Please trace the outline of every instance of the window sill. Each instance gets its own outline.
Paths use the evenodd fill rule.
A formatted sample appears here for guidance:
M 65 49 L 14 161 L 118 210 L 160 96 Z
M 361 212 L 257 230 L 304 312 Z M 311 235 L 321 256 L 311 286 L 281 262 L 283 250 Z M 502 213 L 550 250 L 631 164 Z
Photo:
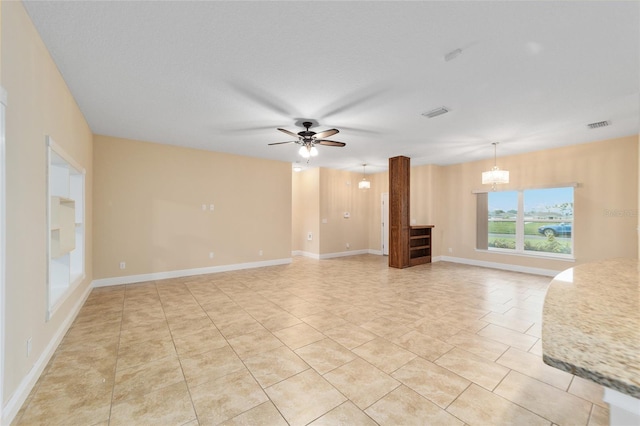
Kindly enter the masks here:
M 554 260 L 568 262 L 575 262 L 576 258 L 572 255 L 560 254 L 553 254 L 549 253 L 543 254 L 534 254 L 534 253 L 504 249 L 475 249 L 475 252 L 496 254 L 531 258 L 549 260 Z
M 67 288 L 60 292 L 52 306 L 48 309 L 47 314 L 46 320 L 48 321 L 51 319 L 58 309 L 68 298 L 84 279 L 87 276 L 83 273 L 81 274 L 76 274 L 72 275 L 70 280 L 70 284 Z

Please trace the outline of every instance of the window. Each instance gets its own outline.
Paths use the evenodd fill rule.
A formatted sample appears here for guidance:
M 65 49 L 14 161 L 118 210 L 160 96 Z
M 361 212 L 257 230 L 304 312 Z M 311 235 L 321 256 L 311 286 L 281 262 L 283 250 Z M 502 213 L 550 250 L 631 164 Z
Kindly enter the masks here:
M 571 257 L 573 253 L 573 222 L 574 216 L 573 187 L 559 187 L 557 188 L 535 189 L 516 191 L 503 191 L 478 194 L 477 215 L 477 249 L 524 254 L 563 257 Z
M 498 248 L 512 250 L 516 250 L 516 228 L 518 213 L 518 192 L 512 191 L 506 192 L 493 192 L 488 194 L 488 248 Z

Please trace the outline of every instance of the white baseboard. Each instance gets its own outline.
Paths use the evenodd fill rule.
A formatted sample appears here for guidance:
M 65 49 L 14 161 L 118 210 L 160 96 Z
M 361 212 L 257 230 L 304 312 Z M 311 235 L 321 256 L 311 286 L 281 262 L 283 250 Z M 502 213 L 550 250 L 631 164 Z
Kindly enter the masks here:
M 93 287 L 98 287 L 137 283 L 141 282 L 182 277 L 231 271 L 288 264 L 292 262 L 292 258 L 279 259 L 264 261 L 235 264 L 171 271 L 144 274 L 107 278 L 99 279 L 93 281 Z
M 292 256 L 301 256 L 314 259 L 320 259 L 320 255 L 315 253 L 308 252 L 300 250 L 295 250 L 297 251 L 292 251 Z
M 0 424 L 9 426 L 29 395 L 37 381 L 42 373 L 78 314 L 92 290 L 92 286 L 88 285 L 84 292 L 75 304 L 67 317 L 61 324 L 59 328 L 39 358 L 38 358 L 29 372 L 23 379 L 2 410 L 2 417 Z
M 382 251 L 379 250 L 364 249 L 360 250 L 352 250 L 343 252 L 339 252 L 323 254 L 319 254 L 302 251 L 300 250 L 292 251 L 292 256 L 302 256 L 318 260 L 321 259 L 326 259 L 342 257 L 358 255 L 365 254 L 382 255 Z
M 483 261 L 470 259 L 446 256 L 438 256 L 438 261 L 444 261 L 482 267 L 512 271 L 553 277 L 561 271 L 540 268 L 528 267 L 517 265 Z
M 341 257 L 351 256 L 355 255 L 368 254 L 370 250 L 366 249 L 362 249 L 364 250 L 352 250 L 343 252 L 339 252 L 323 254 L 320 255 L 320 259 L 327 259 Z

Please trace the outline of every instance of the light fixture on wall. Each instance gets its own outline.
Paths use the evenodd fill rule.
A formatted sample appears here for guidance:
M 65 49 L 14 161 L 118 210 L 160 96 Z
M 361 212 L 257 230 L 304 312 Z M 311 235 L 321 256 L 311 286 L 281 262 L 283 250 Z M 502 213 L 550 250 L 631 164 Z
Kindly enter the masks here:
M 365 175 L 365 171 L 366 163 L 361 165 L 363 166 L 363 178 L 358 184 L 358 188 L 361 189 L 370 189 L 371 184 L 370 181 L 366 180 Z
M 482 184 L 492 184 L 492 190 L 496 191 L 496 185 L 509 183 L 509 171 L 499 169 L 496 164 L 497 154 L 497 148 L 498 142 L 493 142 L 492 144 L 494 147 L 494 165 L 492 169 L 488 171 L 482 173 Z

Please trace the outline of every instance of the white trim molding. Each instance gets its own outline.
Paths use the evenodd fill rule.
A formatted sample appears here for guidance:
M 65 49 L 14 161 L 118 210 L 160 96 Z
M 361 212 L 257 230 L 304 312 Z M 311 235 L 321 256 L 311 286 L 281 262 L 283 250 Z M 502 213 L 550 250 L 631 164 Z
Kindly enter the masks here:
M 483 261 L 470 259 L 446 256 L 440 256 L 434 261 L 443 261 L 483 267 L 496 269 L 540 275 L 553 277 L 562 271 L 539 268 L 529 267 L 517 265 L 494 262 Z
M 183 277 L 240 270 L 271 266 L 291 264 L 292 258 L 285 258 L 265 261 L 234 264 L 190 269 L 160 272 L 116 277 L 93 280 L 92 287 L 101 287 L 136 283 L 157 280 Z
M 320 259 L 327 259 L 341 257 L 353 256 L 356 255 L 366 254 L 370 253 L 368 249 L 365 249 L 361 250 L 352 250 L 343 252 L 339 252 L 323 254 L 320 255 Z
M 320 259 L 320 255 L 315 253 L 308 252 L 300 250 L 294 250 L 296 251 L 292 251 L 292 256 L 301 256 L 314 259 Z
M 42 373 L 64 337 L 74 321 L 92 290 L 92 286 L 87 286 L 82 295 L 74 305 L 68 317 L 64 320 L 51 340 L 43 352 L 29 372 L 23 379 L 16 390 L 3 408 L 2 417 L 0 420 L 0 424 L 11 424 L 19 410 L 26 400 L 33 388 Z
M 353 250 L 347 251 L 322 254 L 313 253 L 297 250 L 292 252 L 292 256 L 301 256 L 310 258 L 318 260 L 323 259 L 327 259 L 350 256 L 366 254 L 378 255 L 382 255 L 382 250 L 365 249 L 360 250 Z
M 5 284 L 6 268 L 6 158 L 5 154 L 6 150 L 5 131 L 5 111 L 7 103 L 7 91 L 0 85 L 0 379 L 0 414 L 0 424 L 5 424 L 5 415 L 6 411 L 3 405 L 4 399 L 5 333 L 5 320 L 6 298 Z M 10 424 L 9 420 L 6 424 Z
M 607 387 L 604 387 L 603 401 L 609 404 L 610 411 L 609 424 L 613 426 L 632 425 L 636 425 L 640 424 L 640 400 L 629 395 Z
M 528 187 L 511 188 L 507 188 L 500 190 L 494 191 L 496 190 L 485 189 L 471 190 L 472 194 L 479 194 L 492 192 L 509 191 L 521 191 L 535 189 L 549 189 L 554 188 L 571 187 L 578 188 L 582 185 L 577 182 L 568 182 L 570 183 L 539 185 Z

